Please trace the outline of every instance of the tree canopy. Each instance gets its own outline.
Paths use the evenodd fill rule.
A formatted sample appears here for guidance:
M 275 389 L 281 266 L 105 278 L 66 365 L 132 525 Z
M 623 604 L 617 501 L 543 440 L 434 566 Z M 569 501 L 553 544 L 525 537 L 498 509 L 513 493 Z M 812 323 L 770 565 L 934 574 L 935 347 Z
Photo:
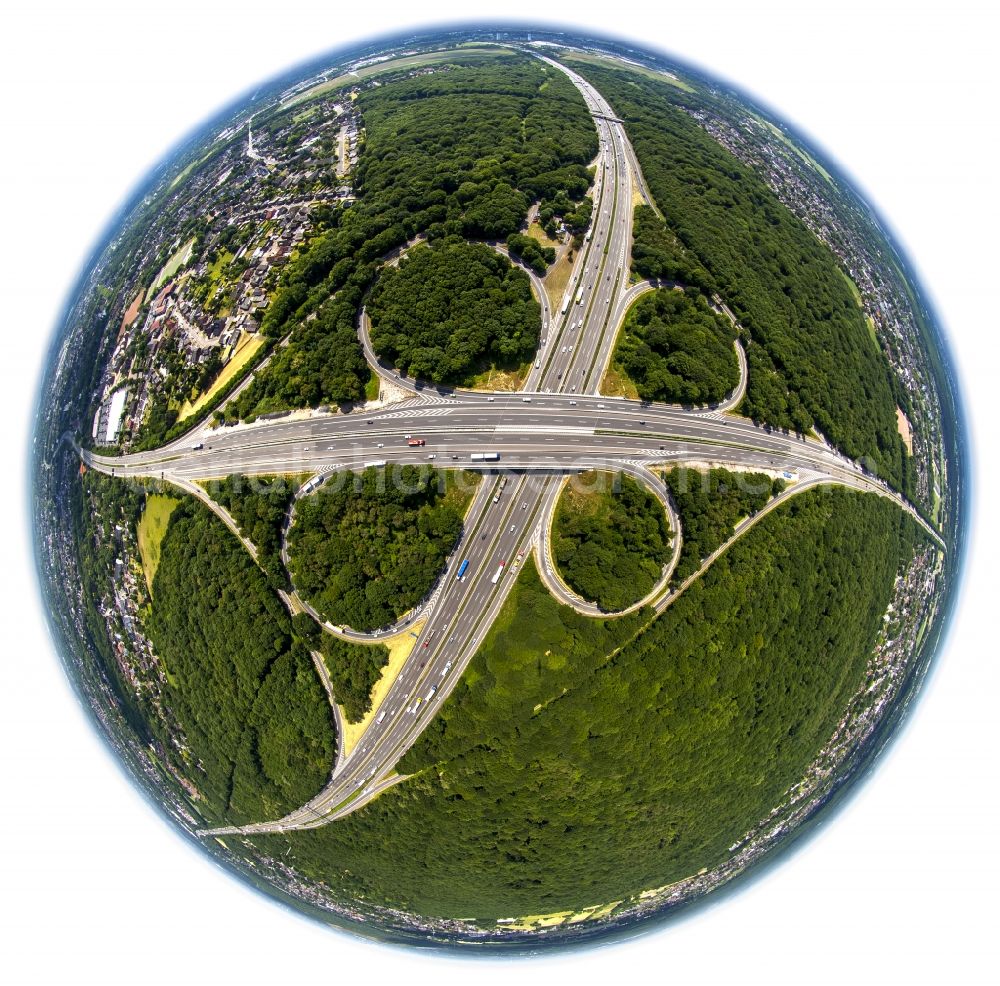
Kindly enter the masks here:
M 545 274 L 548 266 L 555 261 L 556 253 L 554 247 L 544 247 L 533 237 L 518 233 L 510 235 L 507 239 L 506 244 L 511 255 L 517 257 L 530 267 L 541 276 Z
M 696 287 L 709 297 L 715 289 L 710 275 L 659 218 L 650 206 L 641 204 L 635 207 L 633 219 L 632 269 L 643 277 L 670 283 Z
M 183 747 L 174 754 L 174 766 L 199 791 L 198 808 L 207 820 L 237 823 L 275 818 L 308 800 L 322 788 L 332 766 L 336 741 L 330 707 L 306 647 L 293 632 L 289 616 L 259 568 L 223 524 L 198 502 L 187 497 L 173 512 L 162 545 L 147 628 L 152 645 L 168 671 L 165 700 L 184 737 Z
M 736 524 L 744 518 L 754 515 L 785 487 L 783 481 L 761 473 L 732 472 L 722 467 L 704 471 L 684 467 L 666 470 L 664 477 L 679 516 L 682 533 L 682 546 L 678 564 L 673 574 L 673 582 L 680 583 L 700 567 L 703 560 L 731 535 Z
M 775 196 L 762 177 L 741 162 L 700 125 L 697 116 L 713 116 L 712 105 L 697 94 L 635 73 L 580 63 L 573 66 L 600 90 L 622 119 L 652 194 L 673 235 L 697 263 L 703 267 L 751 335 L 754 344 L 747 349 L 750 372 L 744 412 L 758 421 L 805 432 L 814 426 L 852 458 L 869 457 L 874 467 L 899 487 L 905 480 L 905 450 L 896 427 L 894 390 L 888 361 L 870 336 L 862 314 L 833 253 Z
M 249 477 L 233 473 L 220 482 L 209 483 L 209 491 L 213 498 L 232 515 L 242 533 L 258 550 L 258 562 L 267 574 L 273 587 L 283 589 L 288 587 L 288 578 L 280 555 L 282 531 L 291 500 L 300 484 L 299 477 L 281 476 Z
M 336 699 L 343 709 L 347 722 L 358 723 L 371 710 L 371 692 L 389 659 L 389 650 L 384 644 L 357 644 L 342 640 L 326 633 L 322 637 L 319 646 L 328 670 Z
M 412 465 L 390 470 L 371 467 L 360 474 L 338 473 L 315 493 L 296 502 L 296 517 L 288 536 L 289 565 L 294 585 L 326 620 L 362 631 L 386 626 L 408 611 L 429 593 L 444 568 L 446 558 L 460 536 L 465 508 L 470 498 L 469 487 L 456 481 L 455 473 L 438 473 Z
M 412 777 L 333 826 L 253 839 L 258 847 L 342 894 L 434 916 L 496 918 L 578 909 L 621 899 L 677 881 L 729 859 L 729 847 L 768 816 L 831 739 L 850 699 L 863 692 L 866 670 L 899 567 L 910 559 L 917 528 L 910 518 L 887 500 L 839 489 L 806 492 L 778 508 L 720 558 L 705 576 L 651 624 L 646 610 L 618 619 L 590 620 L 554 602 L 529 562 L 478 652 L 440 712 L 399 766 Z
M 350 208 L 323 211 L 323 223 L 299 255 L 287 265 L 261 326 L 275 340 L 292 331 L 291 343 L 276 350 L 270 363 L 226 411 L 230 420 L 283 409 L 361 401 L 369 374 L 356 334 L 357 311 L 383 257 L 422 233 L 432 239 L 453 236 L 504 240 L 523 226 L 531 199 L 538 194 L 557 195 L 572 209 L 570 195 L 581 196 L 591 180 L 585 164 L 597 153 L 597 135 L 582 97 L 564 74 L 520 53 L 466 64 L 459 52 L 446 69 L 361 90 L 355 104 L 364 122 L 364 140 L 354 174 L 356 201 Z
M 368 305 L 372 343 L 375 351 L 408 375 L 436 383 L 471 384 L 473 375 L 491 365 L 499 369 L 511 369 L 531 358 L 537 347 L 541 324 L 541 308 L 533 296 L 528 276 L 505 257 L 485 245 L 448 240 L 431 247 L 419 245 L 410 250 L 397 266 L 384 269 L 372 290 Z
M 635 384 L 641 399 L 692 405 L 718 403 L 739 383 L 739 369 L 733 346 L 736 333 L 728 319 L 712 311 L 704 297 L 694 291 L 659 289 L 640 298 L 629 311 L 617 342 L 613 359 Z
M 607 612 L 619 611 L 643 598 L 659 580 L 671 553 L 670 530 L 662 504 L 655 496 L 629 476 L 621 473 L 591 472 L 572 479 L 560 498 L 553 523 L 552 551 L 561 575 L 572 590 Z

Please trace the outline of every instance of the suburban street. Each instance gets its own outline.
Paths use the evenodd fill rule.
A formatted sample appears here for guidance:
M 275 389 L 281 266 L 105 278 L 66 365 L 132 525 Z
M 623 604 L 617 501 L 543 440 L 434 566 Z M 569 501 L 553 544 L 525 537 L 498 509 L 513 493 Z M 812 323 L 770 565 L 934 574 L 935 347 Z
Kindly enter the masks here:
M 541 345 L 522 391 L 515 393 L 458 391 L 394 378 L 391 368 L 378 364 L 368 337 L 367 314 L 361 313 L 359 331 L 366 356 L 384 377 L 411 395 L 373 410 L 300 412 L 252 424 L 214 428 L 207 422 L 181 439 L 155 451 L 112 457 L 82 453 L 87 465 L 119 477 L 153 477 L 199 494 L 194 482 L 231 475 L 311 474 L 316 477 L 383 464 L 390 478 L 394 466 L 409 464 L 478 471 L 482 480 L 440 584 L 420 608 L 393 627 L 371 634 L 325 625 L 326 631 L 359 641 L 378 640 L 423 621 L 403 668 L 352 750 L 338 758 L 327 786 L 311 801 L 280 819 L 206 830 L 205 835 L 276 832 L 321 826 L 353 811 L 402 778 L 394 769 L 439 709 L 490 628 L 530 551 L 535 552 L 540 574 L 561 601 L 595 615 L 597 608 L 568 594 L 552 567 L 547 545 L 551 516 L 565 478 L 592 469 L 625 471 L 650 488 L 666 505 L 674 537 L 673 558 L 646 602 L 662 609 L 679 594 L 666 592 L 683 537 L 656 466 L 684 464 L 764 471 L 784 478 L 788 486 L 780 501 L 816 485 L 837 484 L 891 498 L 940 541 L 938 534 L 888 485 L 820 440 L 761 427 L 730 412 L 741 401 L 746 385 L 746 357 L 736 343 L 741 383 L 717 408 L 689 409 L 599 395 L 599 388 L 611 359 L 617 332 L 631 303 L 653 284 L 630 285 L 633 193 L 649 198 L 634 154 L 608 103 L 581 77 L 554 60 L 541 59 L 570 77 L 588 104 L 599 136 L 592 226 L 578 252 L 564 299 L 550 308 L 540 279 L 531 278 L 543 308 Z M 234 529 L 234 521 L 205 495 L 200 496 Z M 744 521 L 732 536 L 738 537 L 753 524 Z M 407 445 L 410 436 L 426 441 L 421 447 Z M 456 576 L 464 560 L 469 562 L 461 580 Z

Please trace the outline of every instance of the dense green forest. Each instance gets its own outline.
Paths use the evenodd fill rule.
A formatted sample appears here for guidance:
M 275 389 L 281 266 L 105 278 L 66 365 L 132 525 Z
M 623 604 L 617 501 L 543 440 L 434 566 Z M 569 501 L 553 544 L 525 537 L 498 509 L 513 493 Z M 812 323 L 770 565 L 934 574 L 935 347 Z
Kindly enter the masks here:
M 848 701 L 860 688 L 899 566 L 911 555 L 916 525 L 891 502 L 841 489 L 806 492 L 776 510 L 736 544 L 662 616 L 636 636 L 646 610 L 618 620 L 588 620 L 553 602 L 527 564 L 490 633 L 440 713 L 399 766 L 414 777 L 335 825 L 253 841 L 302 872 L 346 893 L 431 915 L 494 918 L 583 908 L 668 884 L 726 860 L 729 846 L 769 814 L 830 738 Z
M 346 275 L 336 295 L 326 300 L 317 300 L 301 320 L 296 322 L 293 340 L 287 345 L 276 348 L 267 366 L 239 396 L 224 407 L 220 416 L 226 421 L 253 420 L 260 414 L 300 407 L 317 407 L 329 404 L 345 405 L 363 401 L 371 371 L 364 357 L 357 334 L 356 320 L 363 296 L 375 268 L 367 264 Z M 287 331 L 291 326 L 272 326 Z M 267 312 L 279 310 L 273 304 Z
M 696 287 L 709 297 L 716 290 L 709 274 L 649 206 L 640 204 L 634 208 L 632 236 L 632 270 L 643 277 L 688 287 Z
M 663 506 L 653 494 L 627 475 L 602 472 L 591 472 L 572 478 L 564 490 L 557 506 L 552 529 L 552 552 L 561 575 L 571 589 L 607 612 L 621 611 L 641 599 L 656 585 L 671 554 L 670 530 Z
M 784 489 L 784 481 L 759 473 L 732 472 L 723 468 L 701 471 L 684 467 L 678 467 L 665 471 L 664 478 L 679 516 L 682 534 L 681 554 L 672 579 L 673 583 L 680 583 L 699 568 L 703 560 L 730 536 L 737 522 L 758 512 L 773 497 Z
M 150 722 L 158 713 L 123 677 L 113 641 L 109 637 L 104 610 L 115 576 L 115 563 L 120 551 L 114 528 L 119 525 L 135 532 L 145 506 L 146 492 L 141 484 L 114 479 L 91 469 L 79 475 L 74 468 L 76 476 L 72 482 L 70 503 L 73 527 L 72 537 L 79 550 L 80 593 L 83 610 L 83 631 L 92 645 L 104 679 L 111 689 L 124 716 L 144 744 L 150 741 Z M 139 579 L 136 590 L 143 591 L 146 584 Z
M 533 237 L 524 234 L 514 233 L 507 238 L 506 245 L 510 254 L 529 266 L 540 276 L 544 276 L 549 265 L 555 261 L 557 251 L 552 247 L 544 247 Z
M 431 246 L 417 245 L 395 267 L 385 267 L 372 289 L 367 308 L 371 321 L 371 341 L 376 352 L 407 375 L 437 383 L 471 385 L 474 375 L 489 367 L 512 370 L 531 358 L 537 348 L 541 324 L 541 307 L 532 294 L 529 277 L 491 247 L 448 238 Z
M 242 534 L 258 548 L 258 561 L 274 587 L 283 589 L 288 587 L 288 577 L 280 556 L 282 527 L 291 501 L 302 481 L 297 477 L 280 476 L 248 477 L 234 473 L 221 481 L 212 481 L 207 489 L 210 495 L 233 516 Z
M 173 511 L 163 542 L 146 631 L 167 672 L 166 702 L 186 741 L 179 766 L 202 795 L 198 808 L 207 820 L 238 823 L 277 817 L 309 799 L 322 787 L 332 767 L 336 741 L 329 704 L 306 647 L 294 633 L 289 616 L 259 568 L 221 522 L 197 501 L 187 499 Z
M 404 465 L 393 470 L 370 468 L 360 474 L 338 473 L 315 493 L 297 501 L 295 520 L 288 535 L 289 566 L 295 586 L 326 620 L 358 630 L 370 630 L 388 625 L 413 607 L 430 592 L 461 532 L 465 510 L 471 497 L 472 481 L 465 473 L 438 473 L 425 468 Z
M 355 644 L 323 631 L 315 620 L 307 613 L 297 613 L 292 618 L 292 625 L 299 636 L 314 650 L 322 654 L 333 688 L 333 693 L 348 722 L 360 722 L 371 707 L 371 692 L 382 673 L 382 669 L 389 663 L 389 648 L 382 644 Z
M 354 723 L 360 721 L 371 708 L 371 692 L 389 658 L 388 648 L 382 644 L 355 644 L 323 631 L 308 613 L 298 613 L 291 619 L 296 633 L 313 649 L 321 653 L 329 673 L 335 697 L 348 721 Z
M 669 289 L 659 289 L 638 299 L 629 311 L 616 344 L 613 361 L 635 384 L 641 399 L 689 405 L 717 403 L 735 388 L 739 381 L 739 369 L 733 346 L 736 333 L 728 319 L 713 312 L 704 297 L 693 288 L 686 292 Z
M 327 210 L 306 249 L 286 267 L 261 327 L 270 338 L 280 338 L 294 330 L 290 344 L 277 350 L 268 366 L 225 412 L 229 419 L 289 408 L 361 401 L 369 374 L 356 338 L 356 316 L 380 258 L 424 232 L 432 240 L 450 235 L 504 240 L 523 226 L 530 202 L 538 197 L 561 202 L 579 201 L 591 181 L 586 166 L 597 152 L 597 136 L 581 95 L 562 73 L 524 56 L 513 54 L 481 63 L 462 64 L 460 54 L 450 68 L 360 91 L 356 104 L 363 117 L 366 138 L 354 173 L 357 201 L 349 209 Z
M 757 344 L 749 346 L 750 377 L 744 412 L 758 421 L 805 431 L 814 425 L 851 458 L 870 457 L 873 467 L 898 487 L 909 482 L 904 448 L 896 427 L 893 386 L 887 361 L 871 339 L 864 319 L 832 252 L 777 199 L 760 176 L 740 162 L 701 127 L 688 111 L 713 112 L 703 96 L 633 73 L 574 62 L 574 68 L 595 84 L 623 120 L 652 194 L 676 238 L 705 269 Z
M 329 634 L 323 634 L 320 649 L 330 674 L 335 695 L 348 721 L 353 723 L 360 721 L 371 708 L 371 692 L 389 658 L 388 648 L 381 644 L 368 645 L 354 644 L 338 639 Z

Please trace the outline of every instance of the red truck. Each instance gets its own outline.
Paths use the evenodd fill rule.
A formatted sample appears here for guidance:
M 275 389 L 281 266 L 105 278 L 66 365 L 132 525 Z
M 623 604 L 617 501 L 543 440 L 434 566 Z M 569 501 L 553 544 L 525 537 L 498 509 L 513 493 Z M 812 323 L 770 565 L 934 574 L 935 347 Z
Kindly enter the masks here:
M 421 438 L 411 438 L 406 442 L 410 446 L 424 446 L 427 442 Z

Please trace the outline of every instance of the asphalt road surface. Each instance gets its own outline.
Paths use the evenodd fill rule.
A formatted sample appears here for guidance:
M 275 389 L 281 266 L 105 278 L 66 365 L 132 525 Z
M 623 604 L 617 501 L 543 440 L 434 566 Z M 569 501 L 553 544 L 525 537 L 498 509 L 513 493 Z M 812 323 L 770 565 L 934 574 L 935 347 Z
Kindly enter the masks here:
M 207 835 L 282 831 L 320 826 L 351 812 L 400 779 L 394 768 L 439 708 L 484 639 L 529 551 L 540 548 L 539 568 L 543 567 L 545 519 L 564 476 L 594 468 L 628 471 L 642 478 L 653 464 L 708 463 L 785 473 L 793 485 L 787 495 L 819 483 L 836 483 L 890 497 L 916 517 L 911 506 L 881 481 L 821 442 L 759 427 L 725 412 L 742 397 L 747 364 L 738 346 L 742 380 L 732 399 L 716 408 L 695 410 L 599 396 L 598 389 L 609 362 L 618 328 L 630 303 L 651 285 L 629 286 L 633 188 L 649 198 L 635 156 L 608 103 L 581 77 L 553 60 L 542 59 L 571 78 L 589 105 L 600 140 L 593 191 L 594 209 L 591 229 L 578 253 L 567 293 L 552 311 L 543 295 L 542 343 L 523 392 L 486 394 L 402 383 L 414 396 L 379 410 L 346 414 L 318 412 L 214 430 L 206 422 L 183 438 L 159 450 L 112 458 L 83 453 L 88 464 L 113 475 L 162 478 L 190 489 L 192 481 L 233 474 L 340 473 L 376 465 L 419 464 L 475 470 L 485 473 L 442 581 L 425 605 L 393 627 L 374 634 L 325 628 L 354 639 L 375 639 L 425 619 L 402 670 L 353 749 L 338 759 L 330 781 L 318 796 L 281 819 L 203 831 Z M 374 362 L 363 316 L 360 329 L 368 358 Z M 424 439 L 425 446 L 407 446 L 407 435 Z M 508 479 L 496 503 L 502 472 Z M 469 564 L 461 580 L 456 574 L 465 560 Z M 499 458 L 472 459 L 485 453 Z

